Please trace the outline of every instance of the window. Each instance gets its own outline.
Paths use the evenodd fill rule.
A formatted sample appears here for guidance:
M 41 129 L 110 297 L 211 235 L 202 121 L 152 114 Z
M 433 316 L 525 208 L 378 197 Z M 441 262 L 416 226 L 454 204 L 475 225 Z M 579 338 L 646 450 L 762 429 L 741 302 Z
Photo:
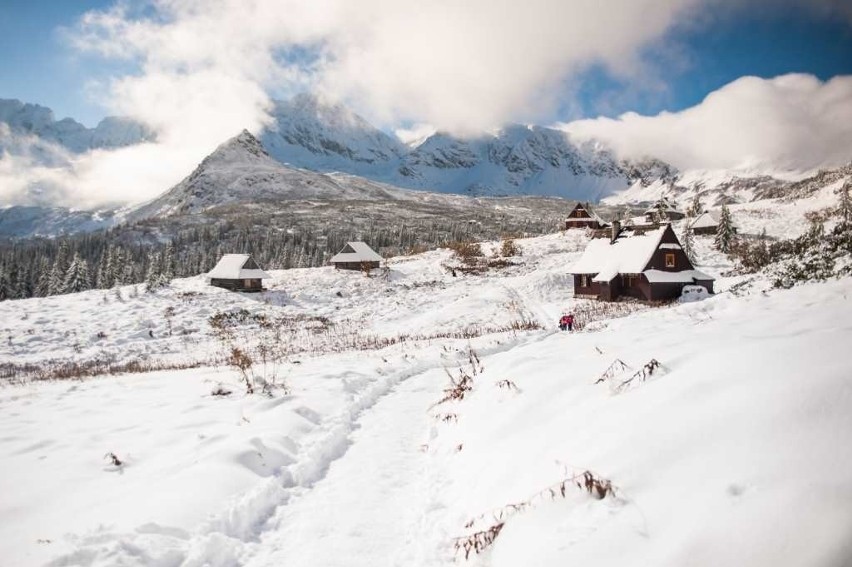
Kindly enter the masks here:
M 672 268 L 676 267 L 676 259 L 675 254 L 671 253 L 666 253 L 665 256 L 665 266 L 668 268 Z
M 625 287 L 633 287 L 635 284 L 635 277 L 637 276 L 630 274 L 622 274 L 622 285 Z
M 589 287 L 590 285 L 589 276 L 587 275 L 581 275 L 580 282 L 580 286 L 583 287 Z

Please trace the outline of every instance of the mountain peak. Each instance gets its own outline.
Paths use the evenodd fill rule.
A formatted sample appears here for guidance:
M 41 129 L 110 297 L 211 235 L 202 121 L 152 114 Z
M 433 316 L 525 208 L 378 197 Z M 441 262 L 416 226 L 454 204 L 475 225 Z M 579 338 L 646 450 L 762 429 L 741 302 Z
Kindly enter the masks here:
M 222 143 L 209 155 L 205 158 L 200 167 L 208 166 L 216 162 L 224 162 L 229 163 L 251 161 L 273 161 L 262 144 L 259 139 L 252 134 L 247 129 L 243 129 L 240 133 Z

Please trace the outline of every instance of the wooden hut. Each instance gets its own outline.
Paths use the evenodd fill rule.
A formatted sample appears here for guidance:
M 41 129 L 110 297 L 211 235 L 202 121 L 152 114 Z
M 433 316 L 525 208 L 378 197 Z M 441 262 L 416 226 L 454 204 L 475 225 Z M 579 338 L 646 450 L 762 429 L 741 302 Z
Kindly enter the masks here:
M 647 223 L 649 223 L 684 219 L 686 215 L 683 211 L 678 210 L 675 203 L 664 197 L 655 202 L 644 214 Z
M 598 229 L 603 228 L 606 224 L 602 219 L 595 214 L 587 204 L 578 203 L 575 207 L 569 214 L 565 221 L 565 229 L 584 228 Z
M 348 242 L 344 248 L 337 254 L 330 259 L 330 263 L 337 269 L 360 270 L 367 270 L 379 267 L 382 257 L 363 242 Z
M 259 292 L 263 290 L 262 279 L 268 279 L 272 277 L 261 269 L 249 254 L 226 254 L 208 274 L 210 285 L 227 289 L 232 291 L 249 292 Z
M 611 238 L 591 240 L 580 259 L 572 268 L 570 273 L 574 276 L 574 296 L 613 301 L 622 295 L 649 301 L 677 298 L 685 285 L 702 285 L 712 294 L 714 278 L 695 269 L 683 250 L 671 226 L 667 224 L 644 230 L 622 229 L 618 223 L 613 223 Z
M 718 226 L 718 220 L 713 213 L 708 211 L 701 214 L 690 223 L 690 230 L 697 235 L 716 234 Z

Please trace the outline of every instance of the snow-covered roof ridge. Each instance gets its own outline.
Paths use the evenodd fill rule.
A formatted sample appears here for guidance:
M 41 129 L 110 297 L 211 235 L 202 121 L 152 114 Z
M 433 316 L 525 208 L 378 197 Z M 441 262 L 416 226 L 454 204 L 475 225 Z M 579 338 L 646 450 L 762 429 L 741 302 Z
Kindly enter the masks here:
M 360 241 L 354 242 L 347 242 L 346 246 L 337 254 L 331 258 L 330 262 L 334 263 L 355 262 L 370 262 L 381 261 L 383 258 L 365 243 Z
M 612 278 L 619 273 L 641 273 L 648 264 L 659 245 L 668 225 L 663 225 L 658 228 L 639 233 L 635 232 L 629 232 L 620 236 L 613 242 L 608 239 L 593 239 L 587 246 L 582 256 L 571 268 L 571 273 L 580 274 L 612 274 Z
M 272 277 L 260 268 L 250 268 L 246 269 L 243 267 L 251 257 L 249 254 L 225 254 L 211 271 L 207 274 L 209 278 L 222 279 L 268 279 Z

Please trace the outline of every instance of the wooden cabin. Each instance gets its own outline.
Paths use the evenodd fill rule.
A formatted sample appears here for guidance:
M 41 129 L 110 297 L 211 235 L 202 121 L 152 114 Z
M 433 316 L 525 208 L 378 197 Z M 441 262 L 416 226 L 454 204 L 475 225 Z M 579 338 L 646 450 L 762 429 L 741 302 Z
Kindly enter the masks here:
M 671 226 L 666 224 L 647 229 L 622 228 L 619 223 L 614 221 L 610 239 L 594 239 L 590 241 L 581 258 L 571 269 L 574 280 L 574 296 L 610 301 L 626 296 L 648 301 L 668 300 L 678 297 L 685 285 L 702 285 L 712 294 L 714 278 L 695 269 L 683 250 Z
M 647 223 L 661 222 L 682 219 L 686 217 L 685 213 L 677 209 L 675 203 L 665 198 L 661 198 L 644 213 L 645 219 Z
M 380 255 L 373 250 L 365 242 L 348 242 L 344 248 L 337 254 L 330 259 L 330 263 L 337 269 L 358 270 L 368 270 L 378 268 L 382 259 Z
M 271 276 L 261 269 L 249 254 L 226 254 L 208 274 L 210 285 L 234 291 L 245 292 L 258 292 L 263 291 L 262 280 L 271 278 Z
M 718 220 L 713 213 L 708 211 L 701 214 L 690 223 L 690 230 L 697 235 L 715 235 L 718 228 Z
M 606 224 L 602 219 L 595 214 L 587 204 L 578 203 L 575 207 L 569 214 L 565 221 L 565 229 L 584 228 L 588 228 L 597 230 L 603 228 Z

